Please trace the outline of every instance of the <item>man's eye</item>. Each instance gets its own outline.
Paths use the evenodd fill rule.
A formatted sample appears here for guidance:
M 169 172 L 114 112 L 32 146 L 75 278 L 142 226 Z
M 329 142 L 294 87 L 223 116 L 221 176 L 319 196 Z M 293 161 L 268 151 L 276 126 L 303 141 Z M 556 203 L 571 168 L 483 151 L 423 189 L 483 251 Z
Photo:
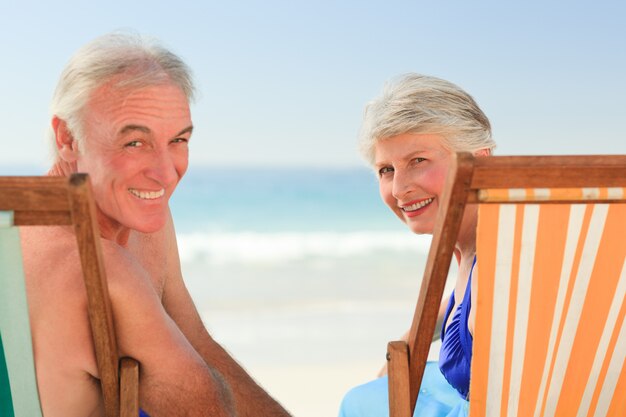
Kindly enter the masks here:
M 143 146 L 142 142 L 138 141 L 132 141 L 125 144 L 125 147 L 139 147 Z
M 189 140 L 185 138 L 176 138 L 172 140 L 172 143 L 187 143 Z
M 414 159 L 414 162 L 418 163 L 422 162 L 426 160 L 425 158 L 418 157 Z
M 395 170 L 391 167 L 383 167 L 378 170 L 379 176 L 382 176 L 388 173 L 390 173 L 394 171 Z

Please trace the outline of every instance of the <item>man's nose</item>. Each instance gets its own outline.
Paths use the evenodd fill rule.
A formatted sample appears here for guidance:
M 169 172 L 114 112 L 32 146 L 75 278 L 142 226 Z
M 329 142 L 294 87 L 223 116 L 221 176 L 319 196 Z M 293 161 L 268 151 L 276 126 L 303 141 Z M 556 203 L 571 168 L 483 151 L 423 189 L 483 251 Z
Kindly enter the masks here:
M 164 187 L 168 186 L 177 181 L 179 176 L 173 155 L 166 151 L 158 150 L 154 155 L 148 171 L 148 176 L 158 182 Z

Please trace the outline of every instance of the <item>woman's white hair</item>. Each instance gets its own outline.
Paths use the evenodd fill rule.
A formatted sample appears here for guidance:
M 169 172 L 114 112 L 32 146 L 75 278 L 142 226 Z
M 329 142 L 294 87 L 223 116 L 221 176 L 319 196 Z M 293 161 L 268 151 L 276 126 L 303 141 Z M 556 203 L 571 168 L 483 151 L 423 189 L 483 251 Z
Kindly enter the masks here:
M 366 105 L 360 135 L 360 146 L 362 154 L 372 164 L 374 163 L 376 142 L 405 133 L 419 133 L 438 134 L 443 137 L 444 146 L 453 151 L 465 151 L 472 152 L 482 149 L 494 150 L 496 144 L 492 138 L 490 122 L 471 96 L 454 84 L 438 78 L 418 74 L 410 73 L 395 78 L 386 84 L 381 95 Z
M 115 32 L 98 37 L 78 50 L 68 63 L 61 75 L 51 102 L 50 113 L 65 121 L 69 130 L 79 145 L 83 138 L 83 110 L 94 91 L 109 82 L 113 88 L 134 90 L 139 88 L 167 83 L 172 83 L 180 88 L 191 103 L 194 97 L 194 85 L 190 69 L 179 57 L 158 43 L 155 39 L 128 32 Z M 56 155 L 55 132 L 50 128 L 50 138 Z

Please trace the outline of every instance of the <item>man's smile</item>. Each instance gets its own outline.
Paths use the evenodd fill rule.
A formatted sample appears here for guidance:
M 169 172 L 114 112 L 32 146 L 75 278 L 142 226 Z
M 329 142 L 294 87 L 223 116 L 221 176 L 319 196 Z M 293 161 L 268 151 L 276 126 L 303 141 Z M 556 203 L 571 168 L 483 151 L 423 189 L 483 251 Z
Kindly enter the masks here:
M 128 191 L 133 195 L 141 199 L 152 200 L 159 198 L 163 196 L 165 192 L 165 191 L 164 187 L 157 191 L 142 191 L 137 189 L 129 188 Z

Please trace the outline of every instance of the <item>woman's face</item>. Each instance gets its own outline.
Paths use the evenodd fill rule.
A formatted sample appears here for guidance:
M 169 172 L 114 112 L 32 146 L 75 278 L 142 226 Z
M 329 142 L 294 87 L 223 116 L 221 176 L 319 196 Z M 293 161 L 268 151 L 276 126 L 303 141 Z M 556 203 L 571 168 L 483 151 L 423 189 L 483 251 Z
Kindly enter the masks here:
M 453 153 L 444 147 L 442 136 L 433 134 L 423 134 L 405 133 L 378 141 L 375 147 L 375 167 L 379 177 L 379 186 L 381 198 L 402 221 L 406 223 L 414 233 L 423 234 L 432 234 L 440 200 L 451 159 Z

